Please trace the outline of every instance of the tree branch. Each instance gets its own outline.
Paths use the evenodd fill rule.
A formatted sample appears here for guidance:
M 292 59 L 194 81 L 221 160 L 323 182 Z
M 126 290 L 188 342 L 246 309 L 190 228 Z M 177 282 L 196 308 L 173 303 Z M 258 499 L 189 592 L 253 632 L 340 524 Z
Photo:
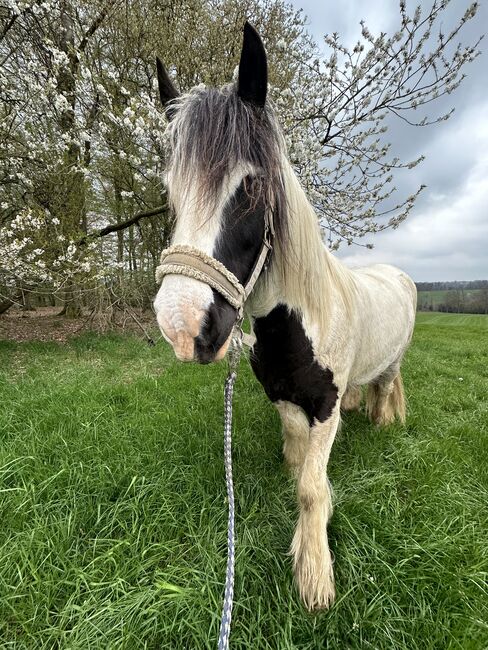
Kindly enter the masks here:
M 84 52 L 89 40 L 98 28 L 118 0 L 109 0 L 103 8 L 98 16 L 94 20 L 88 29 L 85 33 L 82 39 L 78 48 L 80 52 Z
M 96 238 L 100 238 L 117 231 L 123 230 L 139 222 L 141 219 L 150 217 L 164 212 L 167 206 L 160 206 L 151 210 L 137 213 L 129 219 L 123 222 L 105 227 L 98 231 L 89 234 L 79 239 L 76 243 L 77 246 L 81 246 L 85 245 L 90 241 Z

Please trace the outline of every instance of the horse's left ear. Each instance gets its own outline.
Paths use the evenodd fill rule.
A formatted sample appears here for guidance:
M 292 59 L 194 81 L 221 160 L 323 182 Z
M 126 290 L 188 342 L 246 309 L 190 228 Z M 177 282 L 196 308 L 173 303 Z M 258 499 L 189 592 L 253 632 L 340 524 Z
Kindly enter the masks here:
M 267 58 L 264 46 L 260 37 L 254 28 L 247 21 L 244 26 L 244 30 L 243 43 L 239 68 L 237 91 L 238 95 L 244 100 L 260 107 L 264 107 L 267 91 Z
M 161 102 L 168 118 L 170 120 L 174 112 L 171 107 L 170 102 L 178 97 L 179 93 L 170 78 L 164 66 L 159 57 L 156 57 L 158 86 Z

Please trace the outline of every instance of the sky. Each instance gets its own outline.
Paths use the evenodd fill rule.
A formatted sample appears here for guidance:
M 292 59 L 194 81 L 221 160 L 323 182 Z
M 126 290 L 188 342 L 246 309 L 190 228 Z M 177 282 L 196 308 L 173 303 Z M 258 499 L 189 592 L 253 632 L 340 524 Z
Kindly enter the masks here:
M 413 170 L 403 170 L 394 180 L 399 191 L 398 198 L 406 198 L 422 184 L 426 186 L 409 217 L 397 230 L 388 230 L 363 239 L 360 243 L 373 242 L 373 251 L 357 246 L 342 246 L 337 254 L 351 267 L 377 263 L 395 264 L 411 275 L 415 281 L 440 281 L 488 279 L 488 70 L 488 36 L 481 44 L 482 55 L 464 69 L 467 77 L 458 89 L 436 106 L 436 113 L 441 114 L 454 107 L 456 113 L 447 121 L 427 127 L 409 127 L 398 121 L 393 121 L 386 136 L 393 145 L 391 152 L 406 161 L 424 155 L 427 159 Z M 354 45 L 361 33 L 360 20 L 364 19 L 373 35 L 383 31 L 392 34 L 399 29 L 399 9 L 397 0 L 339 0 L 292 0 L 293 5 L 308 17 L 307 29 L 326 53 L 322 38 L 324 33 L 337 32 L 345 45 Z M 472 44 L 485 32 L 488 24 L 488 2 L 482 1 L 476 17 L 464 26 L 460 36 L 463 43 Z M 442 27 L 447 34 L 470 4 L 467 0 L 453 0 L 443 14 Z M 422 8 L 428 11 L 432 1 L 420 0 Z M 409 14 L 418 3 L 407 0 Z

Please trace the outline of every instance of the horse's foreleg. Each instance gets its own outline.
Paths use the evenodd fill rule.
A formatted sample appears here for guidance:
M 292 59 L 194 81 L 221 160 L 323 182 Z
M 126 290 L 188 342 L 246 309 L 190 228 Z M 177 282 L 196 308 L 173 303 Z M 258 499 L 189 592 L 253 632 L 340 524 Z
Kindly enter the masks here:
M 294 569 L 296 581 L 301 597 L 308 609 L 326 608 L 333 602 L 335 595 L 334 581 L 332 563 L 327 534 L 327 523 L 332 513 L 331 495 L 326 470 L 331 448 L 340 422 L 340 400 L 338 400 L 329 418 L 324 422 L 316 421 L 310 429 L 310 441 L 297 484 L 297 488 L 300 511 L 298 522 L 290 551 L 294 557 Z
M 304 461 L 308 447 L 310 426 L 308 419 L 303 410 L 298 406 L 290 402 L 280 400 L 275 403 L 277 409 L 280 415 L 282 423 L 284 443 L 283 450 L 285 461 L 291 472 L 298 475 Z

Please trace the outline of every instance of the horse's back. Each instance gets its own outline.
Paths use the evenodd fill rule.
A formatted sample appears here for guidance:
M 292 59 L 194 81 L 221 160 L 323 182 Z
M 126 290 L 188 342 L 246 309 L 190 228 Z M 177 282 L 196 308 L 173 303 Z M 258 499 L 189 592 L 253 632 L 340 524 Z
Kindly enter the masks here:
M 360 288 L 370 293 L 386 292 L 388 294 L 393 293 L 400 300 L 405 300 L 409 307 L 413 308 L 414 313 L 416 309 L 417 295 L 416 285 L 413 280 L 403 271 L 396 266 L 385 264 L 377 264 L 369 266 L 354 269 L 355 278 Z

